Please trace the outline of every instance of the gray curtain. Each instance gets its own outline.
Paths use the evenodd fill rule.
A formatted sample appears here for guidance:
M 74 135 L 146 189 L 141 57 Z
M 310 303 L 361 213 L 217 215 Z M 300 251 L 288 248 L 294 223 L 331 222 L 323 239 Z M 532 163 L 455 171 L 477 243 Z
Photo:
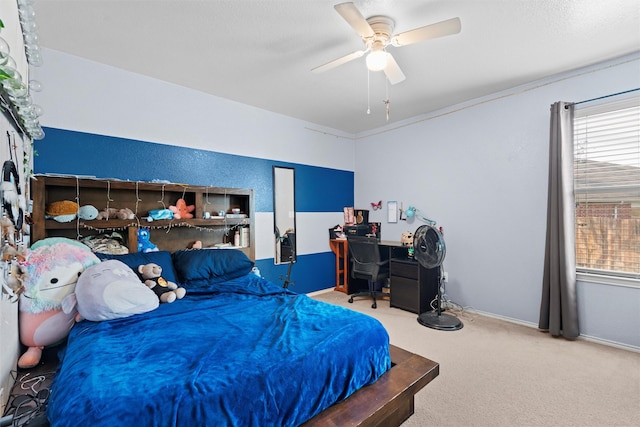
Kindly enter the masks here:
M 540 329 L 549 331 L 552 336 L 563 336 L 570 339 L 576 338 L 580 335 L 579 328 L 576 289 L 575 235 L 575 205 L 573 189 L 573 125 L 574 109 L 573 104 L 558 102 L 551 105 L 548 197 L 545 257 L 539 325 Z

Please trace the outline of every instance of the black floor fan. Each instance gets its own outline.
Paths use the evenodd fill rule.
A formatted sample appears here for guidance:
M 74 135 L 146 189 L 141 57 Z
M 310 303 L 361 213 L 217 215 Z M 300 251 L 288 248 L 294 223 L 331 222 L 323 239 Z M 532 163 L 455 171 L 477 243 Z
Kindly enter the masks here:
M 438 229 L 431 225 L 423 225 L 418 228 L 414 234 L 413 246 L 415 259 L 424 267 L 428 269 L 438 268 L 437 306 L 435 310 L 422 313 L 418 316 L 418 322 L 424 326 L 439 330 L 452 331 L 462 329 L 463 323 L 456 317 L 442 312 L 442 287 L 443 283 L 442 264 L 444 260 L 446 252 L 446 247 L 442 234 Z

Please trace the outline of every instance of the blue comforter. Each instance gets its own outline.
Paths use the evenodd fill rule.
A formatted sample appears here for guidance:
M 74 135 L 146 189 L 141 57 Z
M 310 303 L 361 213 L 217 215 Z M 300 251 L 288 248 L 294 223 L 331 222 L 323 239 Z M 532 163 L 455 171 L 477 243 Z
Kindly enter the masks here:
M 368 316 L 292 293 L 252 274 L 216 285 L 213 291 L 188 293 L 184 299 L 162 305 L 154 311 L 122 319 L 100 322 L 81 321 L 70 333 L 52 388 L 47 414 L 52 426 L 191 426 L 297 426 L 364 386 L 373 382 L 391 367 L 387 333 L 378 321 Z

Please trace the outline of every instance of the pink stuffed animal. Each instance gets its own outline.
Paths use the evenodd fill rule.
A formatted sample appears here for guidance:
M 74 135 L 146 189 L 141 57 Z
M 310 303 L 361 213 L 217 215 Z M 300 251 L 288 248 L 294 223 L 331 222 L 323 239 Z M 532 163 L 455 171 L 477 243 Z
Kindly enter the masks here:
M 89 266 L 100 263 L 100 259 L 85 245 L 77 241 L 59 237 L 52 237 L 35 242 L 26 252 L 25 259 L 21 264 L 23 275 L 24 292 L 20 295 L 19 306 L 19 323 L 20 341 L 28 348 L 18 361 L 19 368 L 32 368 L 40 362 L 42 351 L 45 346 L 54 345 L 64 340 L 75 323 L 77 312 L 74 290 L 79 276 Z

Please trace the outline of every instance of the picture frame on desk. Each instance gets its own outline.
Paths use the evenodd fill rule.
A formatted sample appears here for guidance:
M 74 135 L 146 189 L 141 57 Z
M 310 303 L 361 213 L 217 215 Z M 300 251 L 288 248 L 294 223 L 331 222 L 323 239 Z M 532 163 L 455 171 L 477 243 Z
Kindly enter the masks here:
M 344 221 L 345 225 L 354 225 L 355 223 L 355 212 L 354 207 L 345 207 L 343 208 L 344 214 Z
M 398 208 L 397 201 L 388 201 L 387 204 L 387 216 L 388 214 L 387 222 L 390 223 L 397 223 L 398 221 Z

